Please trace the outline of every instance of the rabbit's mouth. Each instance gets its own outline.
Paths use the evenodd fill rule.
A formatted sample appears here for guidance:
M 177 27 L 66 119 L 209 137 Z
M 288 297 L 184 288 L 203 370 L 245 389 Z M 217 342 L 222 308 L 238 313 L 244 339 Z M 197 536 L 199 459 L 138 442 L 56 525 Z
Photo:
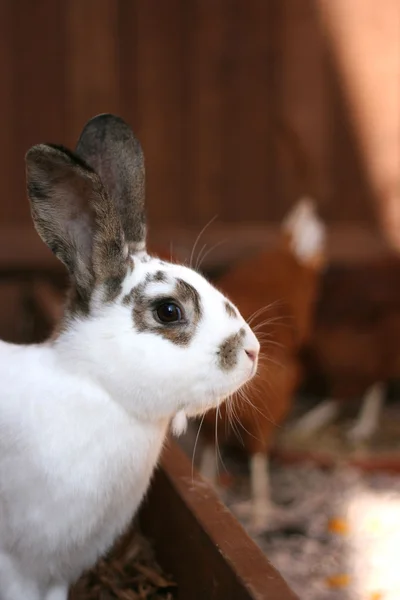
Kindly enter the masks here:
M 246 381 L 250 381 L 256 375 L 258 368 L 258 364 L 257 362 L 253 362 L 251 368 L 250 376 L 248 380 Z
M 252 361 L 251 365 L 242 365 L 241 372 L 237 372 L 236 377 L 232 378 L 228 381 L 222 382 L 207 389 L 203 389 L 200 396 L 188 397 L 188 399 L 177 407 L 177 412 L 182 411 L 189 417 L 201 416 L 209 410 L 217 408 L 227 400 L 228 400 L 254 377 L 257 371 L 257 361 Z

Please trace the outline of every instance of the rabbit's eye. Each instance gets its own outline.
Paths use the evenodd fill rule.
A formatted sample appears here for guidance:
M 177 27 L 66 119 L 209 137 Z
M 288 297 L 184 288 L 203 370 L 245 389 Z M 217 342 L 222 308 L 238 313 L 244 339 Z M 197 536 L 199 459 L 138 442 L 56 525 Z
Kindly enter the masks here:
M 160 322 L 165 323 L 173 323 L 178 322 L 182 320 L 182 312 L 179 306 L 172 302 L 164 302 L 157 307 L 156 312 L 157 317 Z

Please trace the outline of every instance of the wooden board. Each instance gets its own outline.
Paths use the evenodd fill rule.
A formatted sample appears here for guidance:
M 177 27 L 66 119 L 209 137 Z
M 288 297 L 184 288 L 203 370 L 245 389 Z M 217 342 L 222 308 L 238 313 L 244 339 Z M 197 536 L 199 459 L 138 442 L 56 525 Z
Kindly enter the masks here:
M 145 533 L 154 543 L 158 560 L 166 570 L 172 573 L 178 584 L 178 599 L 184 600 L 293 600 L 297 597 L 288 587 L 282 578 L 209 486 L 191 466 L 190 461 L 174 442 L 169 442 L 162 456 L 161 468 L 157 470 L 150 492 L 141 512 L 141 524 Z
M 275 243 L 279 234 L 279 228 L 273 225 L 247 224 L 238 225 L 214 223 L 202 234 L 193 258 L 206 243 L 205 251 L 210 250 L 203 263 L 205 270 L 229 264 L 245 256 L 270 247 Z M 61 269 L 60 264 L 41 240 L 32 225 L 0 227 L 0 271 L 44 269 Z M 333 262 L 346 262 L 367 260 L 388 254 L 389 250 L 387 245 L 379 235 L 371 229 L 355 225 L 337 225 L 328 228 L 328 259 Z M 199 232 L 199 228 L 155 227 L 150 230 L 149 247 L 168 255 L 172 246 L 175 257 L 180 260 L 188 260 Z

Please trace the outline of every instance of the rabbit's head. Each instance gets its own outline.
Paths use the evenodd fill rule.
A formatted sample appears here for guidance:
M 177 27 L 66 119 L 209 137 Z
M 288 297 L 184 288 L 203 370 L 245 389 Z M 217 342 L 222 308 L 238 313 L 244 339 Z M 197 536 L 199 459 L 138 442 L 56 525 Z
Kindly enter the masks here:
M 34 223 L 41 237 L 68 269 L 71 279 L 71 292 L 60 334 L 53 342 L 61 357 L 77 374 L 94 379 L 130 412 L 149 419 L 168 418 L 180 410 L 192 416 L 216 405 L 250 379 L 256 371 L 259 346 L 257 339 L 234 305 L 198 273 L 185 266 L 169 263 L 147 254 L 144 202 L 144 162 L 141 147 L 128 125 L 121 118 L 105 114 L 94 118 L 85 126 L 74 153 L 60 146 L 42 144 L 33 147 L 26 155 L 28 192 Z

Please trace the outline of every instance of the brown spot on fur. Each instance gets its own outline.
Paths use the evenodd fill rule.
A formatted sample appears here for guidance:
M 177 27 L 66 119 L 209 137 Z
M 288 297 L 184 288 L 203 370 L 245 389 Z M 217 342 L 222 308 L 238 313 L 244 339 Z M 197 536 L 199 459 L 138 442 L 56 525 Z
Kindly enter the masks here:
M 238 331 L 239 332 L 230 336 L 223 341 L 220 346 L 218 352 L 219 365 L 222 370 L 227 371 L 231 370 L 237 365 L 239 352 L 243 349 L 243 338 L 245 334 L 244 328 Z
M 107 279 L 104 283 L 104 302 L 113 302 L 120 294 L 122 290 L 122 286 L 123 278 L 119 277 L 112 277 Z
M 156 272 L 153 277 L 153 280 L 157 282 L 162 282 L 166 283 L 168 279 L 166 273 L 160 270 Z
M 237 318 L 238 317 L 237 312 L 233 305 L 230 302 L 226 301 L 225 302 L 225 309 L 229 317 L 233 318 Z
M 123 305 L 128 306 L 131 304 L 132 304 L 133 300 L 132 289 L 131 292 L 128 293 L 123 297 L 122 302 Z

